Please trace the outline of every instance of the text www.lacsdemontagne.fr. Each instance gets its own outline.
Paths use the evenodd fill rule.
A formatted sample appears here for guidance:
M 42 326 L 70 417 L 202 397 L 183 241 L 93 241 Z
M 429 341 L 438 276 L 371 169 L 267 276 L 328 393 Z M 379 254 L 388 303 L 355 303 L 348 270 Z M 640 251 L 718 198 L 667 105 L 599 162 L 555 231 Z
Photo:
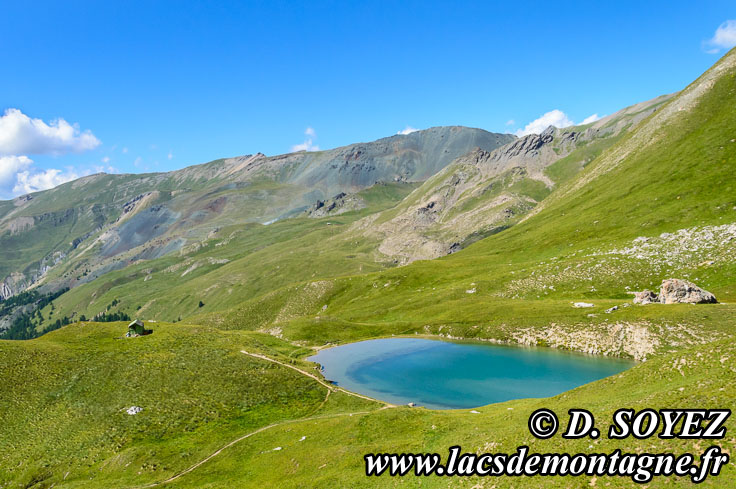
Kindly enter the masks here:
M 489 454 L 461 453 L 461 446 L 449 447 L 447 462 L 442 464 L 440 455 L 435 453 L 417 454 L 368 454 L 364 456 L 367 476 L 379 476 L 386 473 L 392 476 L 403 476 L 412 473 L 418 476 L 577 476 L 585 475 L 629 477 L 636 483 L 647 483 L 657 476 L 686 476 L 696 483 L 703 482 L 708 475 L 717 475 L 728 460 L 728 455 L 722 453 L 719 446 L 711 446 L 700 455 L 698 462 L 695 456 L 689 453 L 677 455 L 670 453 L 622 453 L 620 449 L 609 453 L 576 454 L 558 453 L 529 453 L 528 446 L 520 446 L 514 454 Z

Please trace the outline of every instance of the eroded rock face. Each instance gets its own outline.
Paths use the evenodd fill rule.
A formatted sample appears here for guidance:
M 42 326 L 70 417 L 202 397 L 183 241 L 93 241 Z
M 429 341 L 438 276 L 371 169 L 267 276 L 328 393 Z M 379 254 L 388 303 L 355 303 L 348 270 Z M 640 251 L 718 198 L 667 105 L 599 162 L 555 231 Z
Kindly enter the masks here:
M 660 289 L 659 302 L 664 304 L 683 303 L 716 303 L 717 301 L 713 294 L 696 286 L 695 284 L 681 279 L 668 279 L 663 281 Z
M 638 304 L 644 305 L 659 302 L 659 298 L 653 291 L 646 289 L 640 292 L 634 292 L 635 298 L 634 296 L 633 303 Z
M 30 285 L 25 275 L 21 273 L 13 273 L 0 282 L 0 300 L 5 300 L 25 290 Z
M 348 194 L 341 192 L 332 198 L 325 201 L 319 201 L 315 204 L 305 211 L 308 217 L 313 218 L 319 218 L 334 215 L 338 215 L 347 212 L 364 208 L 366 205 L 363 199 L 353 194 Z
M 8 285 L 4 282 L 0 283 L 0 300 L 4 300 L 12 296 L 13 292 Z

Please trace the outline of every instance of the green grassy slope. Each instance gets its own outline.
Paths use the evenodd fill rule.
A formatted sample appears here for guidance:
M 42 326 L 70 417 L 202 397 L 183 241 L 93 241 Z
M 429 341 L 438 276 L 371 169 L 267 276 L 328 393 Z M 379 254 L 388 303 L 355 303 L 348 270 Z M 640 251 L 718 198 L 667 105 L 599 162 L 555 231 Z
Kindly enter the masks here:
M 397 206 L 373 217 L 372 225 L 365 227 L 364 234 L 381 239 L 378 251 L 405 264 L 417 260 L 433 259 L 464 248 L 477 241 L 515 225 L 536 208 L 556 188 L 568 182 L 606 149 L 613 145 L 669 100 L 673 95 L 666 95 L 621 110 L 594 123 L 557 129 L 550 128 L 541 134 L 531 134 L 491 152 L 476 149 L 459 158 L 423 183 L 419 188 Z
M 118 303 L 110 312 L 120 311 L 140 318 L 172 321 L 193 315 L 228 309 L 247 300 L 295 282 L 385 269 L 390 263 L 376 262 L 373 255 L 376 244 L 364 238 L 358 240 L 341 235 L 355 220 L 394 204 L 408 194 L 415 186 L 410 184 L 385 184 L 372 187 L 357 194 L 368 204 L 365 209 L 322 219 L 297 218 L 275 222 L 267 226 L 259 224 L 241 224 L 225 227 L 214 236 L 179 253 L 152 260 L 138 262 L 121 270 L 114 271 L 69 291 L 54 302 L 54 311 L 50 305 L 41 311 L 44 321 L 38 328 L 41 332 L 57 319 L 64 316 L 91 318 L 102 312 L 117 299 Z
M 627 452 L 701 452 L 711 444 L 706 441 L 647 439 L 608 440 L 605 436 L 598 439 L 562 440 L 558 435 L 548 440 L 536 440 L 526 429 L 528 415 L 538 408 L 551 409 L 564 418 L 568 409 L 584 407 L 592 412 L 601 431 L 606 431 L 616 409 L 624 407 L 640 410 L 647 408 L 734 408 L 736 369 L 731 361 L 736 353 L 736 346 L 729 340 L 679 352 L 648 361 L 618 375 L 589 384 L 549 399 L 526 399 L 487 406 L 474 411 L 435 411 L 403 408 L 378 411 L 367 415 L 298 423 L 266 432 L 233 447 L 217 459 L 175 482 L 171 487 L 192 488 L 213 488 L 223 486 L 298 488 L 303 487 L 339 487 L 508 488 L 635 487 L 631 479 L 615 477 L 540 477 L 528 478 L 438 477 L 420 478 L 412 475 L 393 478 L 388 475 L 366 478 L 364 474 L 363 455 L 367 453 L 440 453 L 446 461 L 448 447 L 460 444 L 464 452 L 483 453 L 514 453 L 518 446 L 528 445 L 531 452 L 550 453 L 609 453 L 617 449 Z M 736 484 L 736 467 L 732 461 L 717 478 L 708 479 L 701 487 L 726 488 Z M 642 487 L 694 487 L 688 478 L 659 478 Z M 736 448 L 736 420 L 727 421 L 728 436 L 720 444 L 724 451 L 733 453 Z M 283 447 L 273 452 L 269 447 Z
M 340 192 L 357 192 L 380 182 L 421 181 L 476 146 L 493 149 L 515 139 L 511 134 L 494 134 L 478 129 L 454 126 L 431 128 L 407 135 L 397 135 L 369 143 L 361 143 L 319 152 L 300 152 L 270 157 L 260 154 L 217 160 L 171 172 L 134 175 L 91 175 L 48 190 L 20 197 L 0 205 L 0 278 L 2 297 L 16 294 L 33 285 L 53 290 L 75 286 L 136 261 L 165 255 L 202 240 L 216 229 L 248 222 L 268 222 L 297 214 L 320 199 L 329 198 Z
M 334 280 L 329 285 L 331 292 L 320 299 L 330 308 L 317 319 L 318 304 L 292 325 L 284 325 L 283 330 L 293 330 L 294 338 L 310 337 L 315 342 L 373 334 L 420 331 L 438 333 L 441 325 L 463 324 L 462 336 L 470 335 L 469 329 L 476 325 L 493 336 L 519 317 L 539 327 L 562 321 L 569 328 L 578 323 L 631 320 L 651 314 L 641 307 L 602 316 L 603 309 L 630 300 L 627 291 L 658 287 L 661 280 L 675 276 L 691 279 L 726 303 L 736 299 L 736 275 L 735 248 L 736 194 L 732 177 L 736 171 L 736 113 L 731 109 L 736 101 L 736 52 L 729 53 L 713 70 L 719 76 L 705 82 L 709 88 L 695 101 L 687 98 L 688 90 L 674 98 L 663 108 L 676 114 L 661 124 L 657 113 L 598 157 L 577 177 L 551 194 L 542 211 L 515 227 L 472 245 L 461 253 L 380 273 Z M 296 299 L 285 289 L 280 303 L 269 296 L 261 305 L 255 301 L 214 320 L 245 328 L 260 327 L 249 310 L 272 310 L 263 316 L 266 322 L 275 320 L 282 302 Z M 596 300 L 599 306 L 591 311 L 570 311 L 571 300 Z M 650 135 L 647 146 L 630 148 L 630 141 L 641 133 Z M 673 309 L 662 309 L 658 319 L 667 320 Z M 568 193 L 567 188 L 581 186 L 576 192 Z M 646 237 L 649 242 L 635 241 L 637 237 Z M 686 100 L 685 110 L 677 110 Z M 589 312 L 599 316 L 588 319 Z
M 164 258 L 149 273 L 142 264 L 59 298 L 56 315 L 87 302 L 88 312 L 119 297 L 123 308 L 134 308 L 147 298 L 162 302 L 142 310 L 161 314 L 179 308 L 204 326 L 156 324 L 154 335 L 123 341 L 124 324 L 76 324 L 27 342 L 0 342 L 0 425 L 0 446 L 0 485 L 28 487 L 134 487 L 162 481 L 193 468 L 170 483 L 176 487 L 632 487 L 630 479 L 530 479 L 364 478 L 362 460 L 364 452 L 444 451 L 457 443 L 468 451 L 510 452 L 525 442 L 539 451 L 703 451 L 706 442 L 652 440 L 534 440 L 526 429 L 529 413 L 542 405 L 562 413 L 572 407 L 590 408 L 604 428 L 616 408 L 735 408 L 736 308 L 736 192 L 732 186 L 736 167 L 736 49 L 710 71 L 631 132 L 603 151 L 574 178 L 559 170 L 561 184 L 529 219 L 446 258 L 378 271 L 367 270 L 371 246 L 331 238 L 334 229 L 348 226 L 361 212 L 315 221 L 299 220 L 258 229 L 266 234 L 232 236 L 231 262 L 213 265 L 206 258 L 221 256 L 215 242 L 191 252 L 191 261 Z M 647 359 L 626 372 L 548 399 L 514 401 L 479 408 L 478 412 L 391 408 L 338 393 L 328 396 L 322 384 L 291 369 L 239 353 L 243 349 L 310 368 L 302 359 L 317 345 L 394 334 L 418 334 L 508 341 Z M 688 278 L 713 292 L 725 304 L 629 306 L 629 291 L 655 286 L 670 275 Z M 195 303 L 209 286 L 228 277 L 248 282 L 253 298 L 212 288 L 202 309 Z M 710 478 L 705 487 L 736 486 L 736 467 L 732 460 L 719 478 Z M 658 479 L 646 487 L 690 487 L 688 480 Z M 733 418 L 721 446 L 732 454 L 736 448 Z M 165 272 L 173 264 L 189 267 L 202 260 L 186 282 L 178 281 L 185 268 Z M 134 404 L 145 408 L 142 413 L 130 417 L 121 410 Z M 593 309 L 575 309 L 571 301 L 593 301 Z M 223 451 L 200 466 L 194 466 L 222 447 Z M 241 438 L 273 423 L 281 424 Z M 258 237 L 268 246 L 258 251 Z
M 0 341 L 3 374 L 0 378 L 0 443 L 4 448 L 0 456 L 0 486 L 11 480 L 25 487 L 48 487 L 66 480 L 72 487 L 78 483 L 91 487 L 110 487 L 105 481 L 115 480 L 117 485 L 134 485 L 168 476 L 196 462 L 240 434 L 286 419 L 299 418 L 332 410 L 373 408 L 379 405 L 337 394 L 324 404 L 327 388 L 291 370 L 243 355 L 240 350 L 265 353 L 288 361 L 299 349 L 269 336 L 227 332 L 198 326 L 155 323 L 153 335 L 121 340 L 126 327 L 125 323 L 88 323 L 71 325 L 32 341 Z M 144 408 L 138 415 L 128 415 L 125 410 L 133 405 Z
M 112 175 L 98 174 L 67 183 L 47 191 L 33 194 L 31 199 L 18 208 L 9 201 L 0 208 L 0 223 L 5 224 L 10 221 L 22 218 L 30 218 L 36 221 L 35 225 L 22 232 L 13 232 L 0 225 L 0 242 L 3 259 L 0 263 L 0 278 L 12 272 L 37 269 L 41 260 L 55 251 L 68 253 L 73 250 L 72 241 L 96 231 L 104 224 L 115 220 L 121 215 L 122 203 L 140 193 L 153 190 L 171 190 L 171 185 L 161 184 L 157 185 L 149 175 Z
M 533 410 L 544 407 L 563 415 L 570 407 L 591 409 L 605 431 L 616 408 L 734 408 L 736 372 L 732 361 L 736 347 L 730 338 L 656 357 L 616 376 L 587 385 L 549 399 L 512 401 L 471 410 L 435 411 L 402 407 L 379 410 L 380 405 L 335 392 L 326 399 L 327 388 L 285 367 L 243 355 L 240 350 L 263 353 L 309 370 L 308 366 L 295 358 L 306 352 L 269 336 L 184 325 L 156 324 L 154 335 L 132 339 L 116 339 L 124 324 L 73 325 L 30 342 L 0 342 L 3 365 L 12 365 L 11 375 L 3 377 L 0 419 L 4 427 L 0 439 L 5 449 L 0 458 L 0 482 L 7 486 L 85 488 L 112 487 L 131 488 L 164 481 L 186 471 L 167 487 L 395 487 L 569 487 L 573 486 L 631 487 L 631 481 L 625 478 L 537 479 L 420 478 L 364 478 L 363 454 L 371 452 L 446 452 L 448 447 L 459 443 L 468 452 L 513 452 L 519 445 L 528 444 L 532 450 L 546 452 L 672 451 L 678 453 L 706 449 L 702 441 L 628 440 L 536 440 L 527 432 L 526 419 Z M 732 462 L 718 478 L 710 479 L 704 487 L 726 487 L 736 482 L 736 470 Z M 691 487 L 688 481 L 669 478 L 655 481 L 647 487 Z M 727 451 L 736 450 L 736 440 L 730 435 L 719 444 Z M 145 409 L 132 417 L 123 410 L 133 404 Z M 736 428 L 733 418 L 726 424 L 729 434 Z

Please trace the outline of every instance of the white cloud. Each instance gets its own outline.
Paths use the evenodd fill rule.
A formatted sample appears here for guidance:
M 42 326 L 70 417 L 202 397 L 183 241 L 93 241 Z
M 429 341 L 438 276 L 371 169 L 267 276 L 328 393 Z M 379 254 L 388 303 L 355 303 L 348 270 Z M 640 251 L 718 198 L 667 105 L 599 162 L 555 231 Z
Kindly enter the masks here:
M 167 159 L 170 160 L 172 160 L 174 156 L 172 150 L 170 150 L 167 155 Z
M 97 148 L 101 143 L 89 130 L 81 131 L 77 124 L 71 124 L 60 118 L 47 123 L 40 119 L 33 119 L 14 108 L 8 108 L 0 118 L 0 198 L 7 198 L 19 195 L 48 189 L 82 176 L 78 171 L 70 167 L 66 171 L 57 169 L 36 169 L 32 161 L 26 154 L 41 154 L 60 155 L 68 153 L 77 153 Z M 109 162 L 110 158 L 106 156 L 101 159 L 103 163 Z M 84 174 L 90 174 L 87 170 Z
M 139 156 L 137 157 L 136 157 L 133 163 L 134 166 L 136 167 L 140 167 L 143 163 L 143 159 Z
M 522 129 L 517 130 L 515 133 L 516 136 L 521 137 L 531 134 L 539 134 L 550 126 L 561 128 L 578 125 L 572 120 L 561 110 L 555 109 L 544 114 L 528 124 Z M 602 118 L 596 112 L 583 120 L 580 124 L 589 124 Z
M 319 146 L 313 144 L 313 139 L 306 139 L 303 143 L 297 144 L 292 146 L 291 150 L 292 152 L 307 151 L 319 151 Z
M 598 116 L 598 114 L 596 113 L 584 119 L 581 123 L 582 125 L 592 123 L 597 121 L 601 119 L 603 117 Z
M 506 122 L 506 126 L 511 126 L 515 125 L 515 120 L 513 119 L 511 119 Z
M 12 195 L 12 188 L 16 185 L 18 173 L 25 170 L 31 166 L 33 162 L 32 160 L 25 156 L 2 156 L 0 159 L 0 196 L 5 197 Z
M 712 47 L 705 51 L 712 54 L 718 53 L 721 49 L 730 49 L 736 46 L 736 20 L 728 20 L 721 24 L 716 30 L 713 37 L 703 44 Z
M 123 154 L 127 154 L 129 150 L 128 149 L 127 147 L 123 147 L 121 151 Z
M 292 146 L 291 152 L 308 151 L 319 151 L 320 147 L 313 142 L 316 137 L 316 131 L 311 127 L 307 127 L 304 133 L 306 137 L 307 136 L 303 142 Z
M 545 130 L 548 126 L 554 126 L 558 128 L 562 128 L 571 126 L 574 124 L 565 113 L 557 109 L 544 113 L 542 116 L 526 125 L 523 129 L 517 130 L 515 134 L 520 137 L 530 134 L 539 134 Z
M 72 152 L 80 152 L 93 149 L 102 143 L 88 130 L 81 132 L 77 124 L 73 125 L 61 118 L 47 123 L 40 119 L 32 119 L 17 109 L 9 108 L 0 119 L 0 155 L 41 154 L 53 154 L 57 155 Z
M 34 161 L 25 156 L 1 156 L 0 161 L 0 198 L 5 199 L 28 193 L 46 190 L 88 174 L 89 170 L 80 173 L 71 168 L 64 171 L 57 169 L 36 170 L 33 165 Z
M 57 169 L 50 169 L 33 173 L 30 171 L 22 171 L 17 174 L 17 182 L 13 189 L 13 193 L 18 194 L 25 194 L 49 189 L 80 177 L 74 170 L 69 170 L 65 172 Z
M 94 166 L 94 172 L 97 173 L 102 173 L 115 174 L 120 173 L 119 169 L 110 165 L 106 166 L 96 165 L 98 166 Z
M 397 132 L 398 135 L 407 135 L 420 130 L 413 127 L 407 125 L 404 129 Z

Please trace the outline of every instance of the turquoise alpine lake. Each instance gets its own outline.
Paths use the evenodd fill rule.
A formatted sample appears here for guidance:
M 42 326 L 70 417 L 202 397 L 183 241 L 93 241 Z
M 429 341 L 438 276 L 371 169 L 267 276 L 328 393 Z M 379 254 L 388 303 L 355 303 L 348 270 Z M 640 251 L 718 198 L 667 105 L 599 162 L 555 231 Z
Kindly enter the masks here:
M 322 350 L 308 360 L 321 364 L 325 378 L 348 390 L 394 404 L 413 403 L 433 409 L 450 409 L 471 408 L 514 399 L 549 397 L 593 381 L 616 374 L 633 366 L 635 362 L 607 357 L 570 353 L 548 348 L 511 347 L 467 342 L 455 342 L 403 337 L 362 341 Z

